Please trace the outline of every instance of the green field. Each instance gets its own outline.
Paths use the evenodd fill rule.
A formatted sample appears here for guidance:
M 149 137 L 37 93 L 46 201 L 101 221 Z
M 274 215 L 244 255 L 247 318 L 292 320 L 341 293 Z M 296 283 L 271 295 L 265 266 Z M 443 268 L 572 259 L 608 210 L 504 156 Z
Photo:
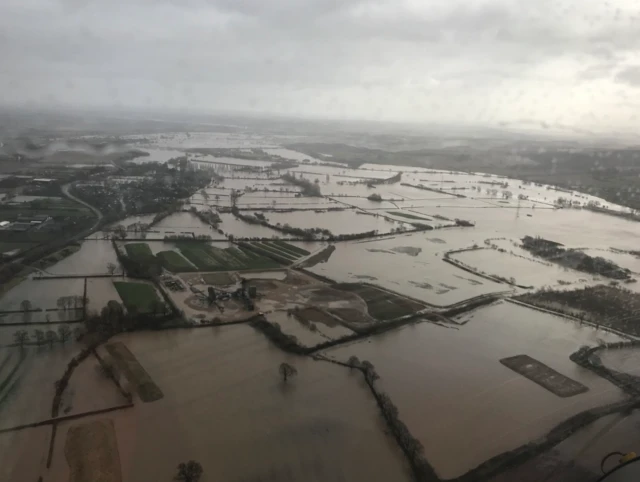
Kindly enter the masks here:
M 395 211 L 387 211 L 387 213 L 391 215 L 396 216 L 402 217 L 415 220 L 430 221 L 430 219 L 425 217 L 420 217 L 413 214 L 403 212 Z
M 272 241 L 267 241 L 268 244 L 278 246 L 282 249 L 291 252 L 300 256 L 306 256 L 311 253 L 299 247 L 290 244 L 284 241 L 278 240 L 274 240 Z
M 136 261 L 143 262 L 153 256 L 152 252 L 147 243 L 130 243 L 125 245 L 125 249 L 129 257 Z
M 280 240 L 270 241 L 252 242 L 248 243 L 251 249 L 265 256 L 276 260 L 286 265 L 289 265 L 304 256 L 311 254 L 307 251 Z
M 113 283 L 126 308 L 130 311 L 132 307 L 139 313 L 148 313 L 153 311 L 153 302 L 162 301 L 158 296 L 154 287 L 150 284 L 130 282 L 117 282 L 113 282 Z
M 256 242 L 251 245 L 257 247 L 258 247 L 266 251 L 267 253 L 274 254 L 287 260 L 293 263 L 298 257 L 298 255 L 290 253 L 279 248 L 279 247 L 268 244 L 265 242 Z
M 161 262 L 163 266 L 168 270 L 174 272 L 184 272 L 193 271 L 197 269 L 182 256 L 178 253 L 174 251 L 164 251 L 156 254 L 156 256 Z
M 214 247 L 204 243 L 196 243 L 191 242 L 177 244 L 182 254 L 202 271 L 223 271 L 278 268 L 281 266 L 277 262 L 269 258 L 242 248 L 234 247 L 236 246 L 223 249 Z

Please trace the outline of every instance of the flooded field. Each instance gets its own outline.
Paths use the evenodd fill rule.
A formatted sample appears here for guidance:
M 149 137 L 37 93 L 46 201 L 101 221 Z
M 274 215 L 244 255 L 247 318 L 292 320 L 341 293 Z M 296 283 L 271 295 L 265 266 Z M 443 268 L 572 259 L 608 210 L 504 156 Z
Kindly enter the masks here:
M 21 303 L 25 300 L 29 301 L 32 309 L 39 308 L 56 308 L 58 298 L 65 296 L 82 296 L 84 288 L 84 279 L 67 279 L 45 280 L 27 279 L 0 297 L 0 310 L 4 311 L 15 310 L 22 310 Z
M 491 457 L 541 436 L 556 424 L 581 410 L 623 399 L 623 393 L 615 386 L 570 361 L 568 355 L 582 345 L 596 343 L 601 339 L 609 341 L 620 339 L 616 336 L 542 313 L 503 302 L 467 314 L 456 321 L 467 323 L 459 329 L 439 326 L 424 322 L 364 341 L 329 350 L 324 354 L 344 361 L 353 355 L 372 362 L 381 378 L 378 383 L 390 395 L 400 412 L 400 417 L 424 446 L 427 458 L 443 479 L 461 475 Z M 588 388 L 588 392 L 568 398 L 560 398 L 501 364 L 499 359 L 525 353 Z
M 381 234 L 388 232 L 401 224 L 398 222 L 394 222 L 384 218 L 384 217 L 350 211 L 337 211 L 335 212 L 326 212 L 309 214 L 304 212 L 282 213 L 278 213 L 270 212 L 265 215 L 271 224 L 287 224 L 297 228 L 308 229 L 317 227 L 328 230 L 335 235 L 361 233 L 369 231 L 376 231 Z M 400 223 L 409 229 L 416 229 L 407 223 Z
M 80 250 L 50 267 L 46 271 L 51 274 L 60 275 L 104 274 L 108 273 L 107 267 L 111 262 L 117 266 L 120 272 L 119 262 L 110 240 L 85 240 L 81 245 Z
M 420 233 L 410 236 L 397 236 L 377 241 L 340 243 L 327 261 L 309 268 L 310 271 L 340 282 L 366 281 L 437 306 L 444 306 L 459 302 L 472 297 L 484 294 L 509 291 L 509 286 L 491 281 L 461 270 L 443 261 L 435 252 L 443 250 L 444 245 L 427 240 L 425 234 Z M 438 232 L 436 236 L 441 237 L 443 232 Z M 360 262 L 366 258 L 367 263 Z
M 152 227 L 150 237 L 156 238 L 165 236 L 185 234 L 194 236 L 203 235 L 208 235 L 214 237 L 217 233 L 214 232 L 211 226 L 202 222 L 197 216 L 187 212 L 180 212 L 168 216 Z
M 250 224 L 238 219 L 232 213 L 221 213 L 220 216 L 222 222 L 219 226 L 224 232 L 232 235 L 237 238 L 247 238 L 256 237 L 261 238 L 286 237 L 285 234 L 267 227 L 255 224 Z
M 539 438 L 555 425 L 580 411 L 624 399 L 620 389 L 569 360 L 569 355 L 581 346 L 621 340 L 617 335 L 503 301 L 446 319 L 444 308 L 464 310 L 466 301 L 490 295 L 503 298 L 544 287 L 571 289 L 609 281 L 538 259 L 519 246 L 523 236 L 540 236 L 609 259 L 640 275 L 640 258 L 623 251 L 636 250 L 640 223 L 583 209 L 560 209 L 555 205 L 561 196 L 578 207 L 594 200 L 621 212 L 625 209 L 583 194 L 490 175 L 372 164 L 351 169 L 344 165 L 318 165 L 333 159 L 319 154 L 315 158 L 279 146 L 286 137 L 231 133 L 151 134 L 135 145 L 151 154 L 133 162 L 164 162 L 185 154 L 211 183 L 188 198 L 183 210 L 166 217 L 146 233 L 149 243 L 132 239 L 142 236 L 139 225 L 152 223 L 155 213 L 129 217 L 113 224 L 127 227 L 127 239 L 118 242 L 131 258 L 160 260 L 164 271 L 156 281 L 177 305 L 175 322 L 182 328 L 119 334 L 109 341 L 129 350 L 165 397 L 145 399 L 141 382 L 121 374 L 125 387 L 138 389 L 133 408 L 60 424 L 52 471 L 41 472 L 48 431 L 36 429 L 0 437 L 0 463 L 6 449 L 11 451 L 12 468 L 0 467 L 0 480 L 7 474 L 61 482 L 70 478 L 69 460 L 81 460 L 82 448 L 66 454 L 67 435 L 81 432 L 83 424 L 98 421 L 113 425 L 124 482 L 171 479 L 179 462 L 197 459 L 205 469 L 204 481 L 308 480 L 409 481 L 408 466 L 359 371 L 285 353 L 281 338 L 295 337 L 298 351 L 359 333 L 361 340 L 326 350 L 325 355 L 344 362 L 351 356 L 372 362 L 381 378 L 375 385 L 388 393 L 412 434 L 424 445 L 426 456 L 443 480 L 459 476 L 491 457 Z M 35 329 L 56 330 L 66 320 L 70 330 L 80 326 L 81 309 L 56 310 L 59 297 L 83 295 L 85 279 L 27 280 L 7 291 L 0 300 L 0 325 L 0 428 L 49 416 L 55 383 L 81 345 L 74 342 L 33 345 Z M 93 356 L 78 367 L 63 397 L 61 411 L 69 414 L 121 405 L 125 400 L 112 382 L 100 374 Z M 146 312 L 159 294 L 150 281 L 120 277 L 87 278 L 88 311 L 97 313 L 112 299 Z M 523 466 L 546 477 L 549 464 L 561 467 L 574 456 L 581 474 L 596 472 L 583 455 L 606 445 L 591 441 L 602 428 L 618 434 L 621 417 L 607 417 Z M 77 252 L 46 269 L 50 275 L 106 274 L 111 263 L 121 272 L 109 234 L 101 232 L 84 241 Z M 228 211 L 235 206 L 243 216 L 263 215 L 272 224 L 341 235 L 371 232 L 384 235 L 346 242 L 282 242 L 280 238 L 301 238 L 238 219 Z M 615 370 L 639 373 L 640 349 L 601 351 L 602 363 Z M 224 211 L 217 230 L 185 210 L 192 207 L 200 211 Z M 169 235 L 208 236 L 220 241 L 203 244 L 162 240 Z M 241 148 L 220 158 L 187 149 L 205 147 Z M 284 383 L 277 367 L 285 361 L 297 368 L 298 375 Z M 422 321 L 374 335 L 393 324 L 424 316 L 439 322 Z M 14 446 L 33 447 L 33 464 L 14 453 Z M 28 344 L 21 350 L 16 344 L 15 332 L 28 330 Z M 526 470 L 497 481 L 528 480 Z M 110 363 L 117 354 L 102 347 L 98 350 Z M 433 230 L 408 233 L 419 225 L 429 225 Z M 243 238 L 277 239 L 272 241 L 237 242 Z M 258 160 L 242 159 L 256 147 Z M 24 313 L 26 299 L 29 309 L 51 309 Z M 640 283 L 624 285 L 638 292 Z M 628 417 L 637 425 L 637 413 Z
M 535 288 L 563 286 L 578 284 L 582 285 L 597 283 L 598 278 L 590 275 L 553 264 L 530 258 L 526 259 L 507 253 L 503 253 L 489 248 L 451 254 L 451 259 L 461 262 L 483 273 L 508 279 L 512 278 L 517 284 Z
M 39 347 L 28 346 L 21 349 L 16 347 L 3 349 L 0 361 L 3 367 L 0 371 L 0 382 L 8 383 L 0 392 L 0 429 L 50 419 L 55 387 L 53 383 L 62 376 L 69 362 L 81 349 L 79 344 L 71 340 L 65 344 L 55 343 L 51 347 L 44 345 Z M 97 361 L 92 356 L 80 364 L 72 377 L 61 401 L 60 411 L 61 415 L 79 413 L 108 407 L 124 403 L 124 400 L 111 381 L 100 374 L 97 369 Z
M 373 480 L 382 482 L 410 480 L 400 452 L 386 434 L 373 399 L 362 381 L 347 369 L 330 364 L 282 354 L 257 332 L 248 327 L 238 326 L 189 331 L 161 332 L 121 336 L 116 339 L 126 344 L 164 393 L 164 398 L 152 403 L 136 405 L 134 418 L 124 421 L 128 414 L 114 416 L 125 480 L 162 480 L 172 473 L 179 462 L 194 459 L 202 463 L 207 480 L 243 481 L 257 479 L 271 473 L 275 479 L 322 481 L 331 480 Z M 278 374 L 278 365 L 285 360 L 296 366 L 299 375 L 285 385 Z M 251 454 L 250 458 L 239 464 L 238 453 Z M 129 442 L 132 432 L 137 434 L 133 443 Z

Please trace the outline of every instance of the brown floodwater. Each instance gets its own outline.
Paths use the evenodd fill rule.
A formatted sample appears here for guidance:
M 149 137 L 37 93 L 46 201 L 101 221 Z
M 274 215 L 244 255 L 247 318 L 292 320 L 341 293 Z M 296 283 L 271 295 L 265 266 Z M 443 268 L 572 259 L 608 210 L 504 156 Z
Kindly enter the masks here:
M 372 362 L 381 378 L 378 383 L 390 396 L 399 409 L 400 417 L 424 446 L 426 457 L 444 479 L 459 476 L 491 457 L 535 439 L 565 419 L 585 409 L 620 400 L 625 396 L 616 386 L 569 361 L 569 355 L 583 344 L 592 345 L 600 340 L 613 341 L 619 337 L 540 312 L 502 302 L 464 315 L 458 321 L 467 323 L 457 329 L 424 322 L 360 342 L 327 351 L 327 356 L 345 360 L 354 355 Z M 526 354 L 589 388 L 586 393 L 562 399 L 499 363 L 500 359 L 519 354 Z
M 125 425 L 116 422 L 125 482 L 145 480 L 169 480 L 179 462 L 196 459 L 205 467 L 202 482 L 275 480 L 336 481 L 370 480 L 383 482 L 409 480 L 406 464 L 393 439 L 385 433 L 385 427 L 372 396 L 357 373 L 333 364 L 285 355 L 266 340 L 261 334 L 246 326 L 234 326 L 189 330 L 133 334 L 116 337 L 127 345 L 165 394 L 161 401 L 136 405 L 134 419 Z M 297 368 L 298 376 L 284 385 L 278 374 L 278 365 L 285 360 Z

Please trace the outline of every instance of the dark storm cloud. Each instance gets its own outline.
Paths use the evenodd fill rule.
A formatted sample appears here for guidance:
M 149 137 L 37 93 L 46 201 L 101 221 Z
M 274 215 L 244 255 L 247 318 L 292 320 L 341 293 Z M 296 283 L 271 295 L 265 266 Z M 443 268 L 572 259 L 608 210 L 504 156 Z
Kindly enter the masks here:
M 487 115 L 489 121 L 542 117 L 563 102 L 563 116 L 585 119 L 593 94 L 582 89 L 591 82 L 609 82 L 611 87 L 638 83 L 630 67 L 640 59 L 633 59 L 640 42 L 636 33 L 637 7 L 632 0 L 610 0 L 609 4 L 563 0 L 341 0 L 65 0 L 5 0 L 0 3 L 0 85 L 10 102 L 57 102 L 100 105 L 151 105 L 205 109 L 229 108 L 269 110 L 305 114 L 432 120 L 433 107 L 450 98 L 446 121 L 469 119 L 470 105 L 477 109 L 471 118 Z M 615 95 L 603 88 L 597 102 L 617 106 Z M 550 119 L 548 125 L 570 122 L 571 118 Z

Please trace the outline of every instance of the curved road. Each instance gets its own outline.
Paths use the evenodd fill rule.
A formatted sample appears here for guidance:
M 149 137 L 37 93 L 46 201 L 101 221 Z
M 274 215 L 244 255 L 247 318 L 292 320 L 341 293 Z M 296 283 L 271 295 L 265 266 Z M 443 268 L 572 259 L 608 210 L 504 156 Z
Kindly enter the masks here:
M 69 183 L 60 187 L 64 195 L 70 199 L 89 208 L 93 212 L 97 215 L 97 219 L 94 225 L 90 228 L 76 235 L 72 239 L 76 239 L 80 237 L 85 237 L 96 229 L 104 216 L 98 209 L 71 194 L 69 191 L 70 186 L 74 183 Z

